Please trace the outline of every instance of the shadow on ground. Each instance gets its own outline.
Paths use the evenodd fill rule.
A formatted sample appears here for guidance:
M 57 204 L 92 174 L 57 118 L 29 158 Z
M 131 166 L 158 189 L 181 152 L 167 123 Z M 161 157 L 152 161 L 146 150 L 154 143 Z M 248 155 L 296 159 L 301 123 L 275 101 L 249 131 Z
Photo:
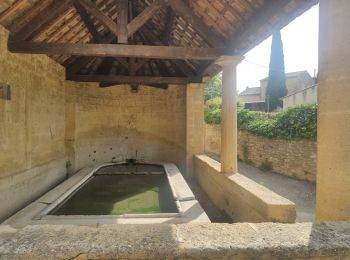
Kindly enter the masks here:
M 316 185 L 312 183 L 305 181 L 298 180 L 282 175 L 271 172 L 264 172 L 254 167 L 244 163 L 240 162 L 238 164 L 238 169 L 239 173 L 249 178 L 267 188 L 284 197 L 288 199 L 296 204 L 297 215 L 296 222 L 313 222 L 314 220 L 315 207 Z M 212 158 L 219 161 L 219 156 L 212 154 L 207 154 Z

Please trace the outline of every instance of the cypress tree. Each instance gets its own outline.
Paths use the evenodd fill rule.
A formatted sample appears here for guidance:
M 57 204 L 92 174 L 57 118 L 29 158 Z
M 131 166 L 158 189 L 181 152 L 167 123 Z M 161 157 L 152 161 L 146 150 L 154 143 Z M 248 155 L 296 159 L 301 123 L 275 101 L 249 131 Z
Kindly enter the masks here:
M 285 72 L 284 60 L 283 47 L 280 30 L 273 33 L 272 40 L 271 52 L 269 70 L 269 74 L 267 87 L 266 92 L 266 109 L 268 112 L 273 111 L 278 107 L 282 107 L 282 100 L 281 98 L 287 95 L 286 81 Z

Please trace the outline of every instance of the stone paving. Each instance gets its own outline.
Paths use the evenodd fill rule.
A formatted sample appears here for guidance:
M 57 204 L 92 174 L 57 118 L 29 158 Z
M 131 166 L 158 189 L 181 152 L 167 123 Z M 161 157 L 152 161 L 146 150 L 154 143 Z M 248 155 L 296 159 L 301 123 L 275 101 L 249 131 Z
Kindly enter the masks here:
M 244 163 L 238 163 L 238 169 L 241 174 L 249 178 L 271 190 L 295 203 L 297 212 L 296 222 L 314 222 L 315 210 L 316 184 L 305 181 L 298 180 L 278 174 L 271 172 L 264 172 L 256 168 L 251 166 Z
M 316 188 L 316 184 L 305 181 L 298 180 L 285 176 L 271 172 L 264 172 L 254 167 L 241 162 L 238 162 L 238 169 L 239 173 L 249 178 L 271 190 L 280 195 L 288 199 L 296 204 L 297 214 L 296 222 L 314 222 Z M 219 160 L 218 156 L 214 154 L 207 154 L 215 160 Z
M 206 213 L 212 223 L 232 223 L 232 221 L 230 217 L 223 211 L 217 208 L 213 203 L 208 196 L 202 189 L 196 180 L 192 179 L 194 180 L 187 180 L 187 182 L 195 196 L 197 200 L 200 204 Z

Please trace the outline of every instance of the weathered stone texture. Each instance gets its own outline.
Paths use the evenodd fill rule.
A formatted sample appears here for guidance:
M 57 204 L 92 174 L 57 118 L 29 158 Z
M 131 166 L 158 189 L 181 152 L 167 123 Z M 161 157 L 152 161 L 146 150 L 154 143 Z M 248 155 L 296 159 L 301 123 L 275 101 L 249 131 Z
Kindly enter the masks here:
M 316 176 L 317 146 L 316 142 L 305 140 L 293 140 L 291 141 L 279 139 L 270 139 L 254 135 L 242 130 L 238 131 L 238 155 L 240 159 L 253 164 L 259 168 L 263 163 L 270 162 L 272 166 L 272 171 L 295 178 L 308 181 L 315 182 Z M 206 142 L 205 151 L 211 153 L 220 154 L 221 140 L 221 129 L 220 125 L 206 125 Z
M 19 172 L 64 156 L 64 139 L 65 117 L 64 113 L 65 103 L 64 72 L 62 67 L 47 57 L 42 55 L 34 55 L 12 54 L 7 51 L 7 42 L 8 32 L 0 26 L 0 81 L 10 85 L 12 95 L 11 100 L 0 100 L 0 148 L 1 152 L 0 161 L 0 177 L 5 177 L 17 172 Z
M 197 154 L 203 154 L 205 145 L 205 134 L 204 109 L 204 90 L 205 84 L 187 84 L 186 101 L 186 143 L 187 165 L 187 176 L 194 177 L 193 164 L 194 156 Z
M 15 229 L 8 226 L 0 226 L 0 259 L 348 259 L 350 255 L 350 246 L 349 223 L 327 223 L 320 225 L 314 225 L 310 223 L 282 224 L 265 223 L 259 224 L 242 223 L 236 224 L 194 224 L 172 225 L 168 224 L 158 225 L 105 225 L 95 226 L 43 225 L 27 226 L 21 229 Z
M 66 172 L 65 165 L 65 148 L 64 144 L 65 126 L 65 116 L 64 112 L 65 106 L 64 71 L 62 67 L 44 55 L 34 55 L 12 54 L 7 51 L 7 44 L 8 32 L 0 25 L 0 82 L 10 85 L 11 91 L 11 100 L 0 100 L 0 195 L 0 221 L 26 204 L 64 178 Z
M 186 86 L 169 86 L 168 91 L 146 87 L 140 87 L 139 93 L 132 93 L 128 85 L 109 88 L 100 88 L 94 85 L 80 84 L 75 86 L 67 88 L 67 102 L 66 106 L 67 120 L 66 144 L 69 149 L 69 153 L 73 155 L 70 159 L 73 166 L 76 170 L 93 164 L 104 162 L 119 161 L 129 158 L 134 158 L 145 161 L 167 161 L 176 163 L 183 172 L 185 168 L 186 144 Z
M 321 0 L 320 5 L 319 68 L 319 76 L 318 99 L 319 103 L 318 114 L 318 160 L 316 208 L 316 221 L 333 221 L 350 220 L 350 104 L 350 94 L 349 90 L 350 82 L 350 44 L 349 23 L 350 1 L 342 0 L 331 1 Z
M 225 174 L 221 173 L 221 167 L 220 163 L 205 155 L 197 155 L 194 161 L 195 175 L 200 185 L 215 205 L 220 209 L 224 211 L 231 217 L 234 222 L 270 222 L 295 223 L 296 213 L 295 204 L 287 199 L 273 192 L 259 184 L 238 173 L 234 174 Z

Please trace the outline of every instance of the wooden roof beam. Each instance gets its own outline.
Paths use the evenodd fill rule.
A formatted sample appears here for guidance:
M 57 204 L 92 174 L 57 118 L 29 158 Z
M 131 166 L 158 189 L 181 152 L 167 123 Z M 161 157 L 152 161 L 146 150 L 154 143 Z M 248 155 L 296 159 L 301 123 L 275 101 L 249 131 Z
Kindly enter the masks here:
M 95 27 L 95 26 L 90 16 L 85 9 L 80 3 L 81 2 L 76 1 L 74 4 L 75 7 L 77 12 L 80 16 L 82 20 L 87 28 L 93 39 L 96 43 L 101 43 L 102 40 L 100 35 Z
M 8 48 L 11 52 L 16 53 L 42 54 L 53 55 L 73 55 L 82 56 L 105 57 L 132 57 L 139 58 L 162 59 L 175 59 L 204 60 L 215 60 L 224 55 L 228 55 L 233 52 L 227 49 L 209 48 L 195 48 L 185 47 L 163 46 L 128 45 L 116 44 L 97 44 L 63 43 L 49 43 L 29 42 L 13 41 L 10 37 L 8 43 Z
M 131 36 L 145 24 L 161 7 L 165 5 L 165 3 L 164 2 L 159 0 L 155 0 L 152 4 L 145 9 L 137 16 L 127 25 L 128 36 L 130 37 Z
M 140 84 L 146 87 L 150 87 L 162 89 L 168 89 L 168 84 L 146 84 L 148 85 Z M 123 86 L 119 84 L 120 85 L 113 83 L 103 83 L 103 82 L 99 84 L 100 88 L 105 88 L 119 86 Z
M 93 3 L 89 1 L 85 0 L 75 0 L 77 1 L 84 7 L 86 11 L 92 15 L 97 19 L 105 26 L 116 36 L 118 36 L 118 25 L 108 16 L 104 13 Z
M 127 27 L 128 23 L 128 11 L 129 7 L 128 0 L 119 0 L 118 3 L 118 11 L 117 9 L 118 16 L 117 14 L 118 20 L 117 28 L 118 36 L 118 43 L 128 44 L 128 31 Z
M 149 30 L 146 25 L 141 29 L 143 30 L 141 34 L 143 37 L 144 39 L 146 34 L 148 38 L 150 38 L 152 43 L 158 45 L 165 45 L 165 41 L 164 43 L 163 40 L 159 40 L 154 34 L 153 31 Z M 191 72 L 194 72 L 192 67 L 188 66 L 190 65 L 186 63 L 189 61 L 175 60 L 173 61 L 178 68 L 184 72 L 186 72 L 185 74 L 188 76 L 193 76 L 195 75 Z M 191 71 L 187 70 L 190 69 Z
M 70 74 L 74 74 L 81 70 L 84 67 L 95 58 L 93 57 L 83 56 L 85 57 L 79 57 L 72 65 L 67 68 L 66 69 L 66 73 Z M 100 41 L 103 43 L 111 43 L 115 40 L 115 36 L 112 34 L 109 35 Z
M 135 84 L 139 85 L 144 84 L 177 84 L 182 85 L 187 84 L 191 82 L 193 83 L 197 83 L 201 82 L 201 78 L 175 77 L 163 77 L 141 76 L 136 76 L 114 75 L 67 75 L 67 80 L 82 82 L 94 82 L 116 84 Z
M 186 4 L 185 4 L 183 0 L 168 0 L 169 3 L 171 7 L 174 11 L 176 13 L 183 18 L 194 27 L 194 29 L 198 31 L 211 46 L 216 47 L 221 47 L 225 45 L 223 40 L 221 36 L 219 35 L 206 24 L 199 18 L 197 16 L 191 8 Z
M 176 19 L 176 15 L 172 8 L 168 8 L 168 13 L 167 11 L 168 18 L 165 25 L 164 29 L 161 36 L 164 43 L 169 44 L 170 40 L 170 38 L 175 19 Z

